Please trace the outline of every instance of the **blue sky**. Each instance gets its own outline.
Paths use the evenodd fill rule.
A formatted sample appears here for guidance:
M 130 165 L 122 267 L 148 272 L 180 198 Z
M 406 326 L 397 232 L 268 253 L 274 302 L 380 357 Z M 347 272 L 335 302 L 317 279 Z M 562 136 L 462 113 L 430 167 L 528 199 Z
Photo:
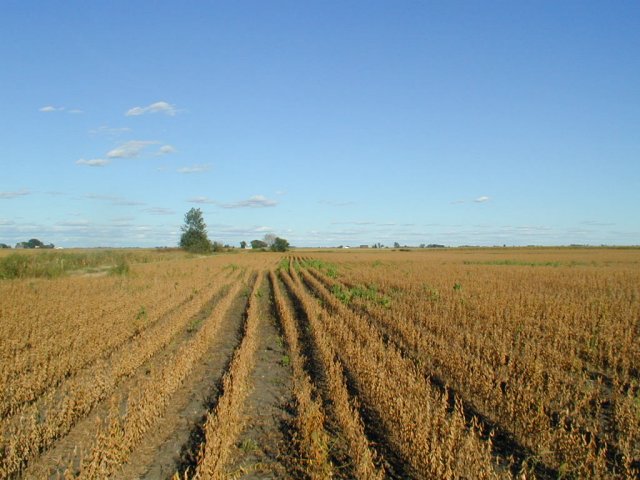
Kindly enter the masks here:
M 61 246 L 176 246 L 186 210 L 201 207 L 212 239 L 232 244 L 274 233 L 299 246 L 359 245 L 365 243 L 474 245 L 640 244 L 640 2 L 412 2 L 397 1 L 79 2 L 4 1 L 0 6 L 0 143 L 0 242 L 11 244 L 34 237 Z

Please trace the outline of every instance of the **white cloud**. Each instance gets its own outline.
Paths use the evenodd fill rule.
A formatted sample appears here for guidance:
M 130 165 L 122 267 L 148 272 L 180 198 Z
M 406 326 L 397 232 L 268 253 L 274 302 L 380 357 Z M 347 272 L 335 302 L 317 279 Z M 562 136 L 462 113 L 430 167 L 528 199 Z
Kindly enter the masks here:
M 108 158 L 132 158 L 137 157 L 141 153 L 143 149 L 150 145 L 159 143 L 156 141 L 147 141 L 133 140 L 125 143 L 108 152 L 107 155 Z
M 178 174 L 179 173 L 185 174 L 200 173 L 208 171 L 211 169 L 210 165 L 204 164 L 197 164 L 192 166 L 179 168 L 177 170 Z
M 486 202 L 490 200 L 490 197 L 486 196 L 480 196 L 473 201 L 477 203 L 482 203 Z
M 273 207 L 277 205 L 277 202 L 269 199 L 261 195 L 255 195 L 246 200 L 230 203 L 221 204 L 220 207 L 230 209 L 241 208 L 256 208 Z
M 80 159 L 75 162 L 78 165 L 84 165 L 94 167 L 101 167 L 106 165 L 110 163 L 110 160 L 106 159 L 101 159 L 97 158 L 99 159 Z
M 177 113 L 176 107 L 164 101 L 160 101 L 145 107 L 141 107 L 137 106 L 130 109 L 124 114 L 127 116 L 138 116 L 143 115 L 147 113 L 163 113 L 167 115 L 172 116 Z
M 10 191 L 0 192 L 0 199 L 10 199 L 22 196 L 30 195 L 28 194 L 32 193 L 26 190 L 21 190 L 19 191 Z
M 64 107 L 57 107 L 49 105 L 48 105 L 39 109 L 40 112 L 44 112 L 46 113 L 59 111 L 63 111 L 64 109 Z
M 169 154 L 176 153 L 176 149 L 173 146 L 169 145 L 165 145 L 161 146 L 158 152 L 158 154 L 163 155 Z

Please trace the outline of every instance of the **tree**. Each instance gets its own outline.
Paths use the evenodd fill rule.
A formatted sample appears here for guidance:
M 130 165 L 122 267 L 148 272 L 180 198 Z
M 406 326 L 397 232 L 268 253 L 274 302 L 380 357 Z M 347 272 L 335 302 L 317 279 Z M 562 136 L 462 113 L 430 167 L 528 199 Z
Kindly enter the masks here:
M 273 243 L 270 247 L 272 251 L 277 252 L 284 252 L 288 250 L 289 248 L 289 242 L 285 239 L 278 237 L 276 237 Z
M 181 228 L 182 234 L 180 241 L 180 247 L 190 252 L 197 253 L 209 253 L 214 248 L 207 235 L 206 225 L 203 218 L 200 208 L 191 208 L 185 215 L 184 219 L 185 223 Z
M 265 241 L 257 240 L 253 240 L 250 242 L 252 249 L 256 249 L 265 248 L 267 247 L 267 243 L 263 242 Z
M 247 245 L 247 242 L 243 240 L 243 241 L 240 242 L 240 245 L 241 249 L 245 249 Z
M 12 248 L 8 245 L 3 243 L 0 243 L 0 249 L 7 249 Z
M 264 238 L 263 236 L 263 241 L 266 245 L 267 246 L 271 248 L 275 242 L 277 238 L 276 235 L 272 234 L 265 234 Z
M 400 244 L 398 242 L 394 242 L 394 248 L 400 248 Z

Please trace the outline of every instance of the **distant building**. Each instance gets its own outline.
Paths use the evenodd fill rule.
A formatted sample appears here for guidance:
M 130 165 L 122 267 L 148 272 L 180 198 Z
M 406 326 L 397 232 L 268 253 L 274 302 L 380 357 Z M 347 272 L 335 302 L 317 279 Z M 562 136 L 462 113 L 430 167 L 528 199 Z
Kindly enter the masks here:
M 369 248 L 369 245 L 360 245 L 359 249 L 360 248 Z

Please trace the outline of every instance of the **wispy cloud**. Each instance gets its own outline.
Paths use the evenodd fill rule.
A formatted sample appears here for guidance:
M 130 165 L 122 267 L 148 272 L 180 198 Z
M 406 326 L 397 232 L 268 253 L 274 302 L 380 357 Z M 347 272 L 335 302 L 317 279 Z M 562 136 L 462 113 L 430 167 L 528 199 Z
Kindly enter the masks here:
M 486 202 L 490 200 L 490 197 L 486 196 L 480 196 L 475 199 L 474 202 L 478 203 L 482 203 Z
M 218 204 L 220 203 L 215 200 L 211 199 L 205 196 L 196 196 L 198 197 L 193 197 L 187 200 L 191 203 L 202 204 Z
M 124 197 L 115 196 L 99 194 L 86 194 L 85 198 L 96 200 L 109 201 L 112 205 L 125 206 L 138 206 L 145 205 L 145 203 L 124 198 Z
M 614 226 L 615 224 L 616 223 L 603 222 L 595 221 L 587 220 L 589 221 L 585 221 L 581 222 L 582 225 L 595 226 Z
M 453 200 L 455 201 L 451 201 L 450 204 L 462 204 L 467 202 L 464 200 Z
M 128 110 L 125 114 L 127 116 L 138 116 L 143 115 L 149 113 L 163 113 L 167 115 L 172 116 L 177 113 L 175 106 L 163 101 L 159 101 L 145 107 L 136 106 Z
M 160 155 L 163 155 L 176 153 L 176 149 L 171 145 L 162 145 L 158 151 L 159 156 Z
M 277 201 L 269 199 L 261 195 L 255 195 L 248 199 L 235 202 L 225 203 L 209 198 L 205 196 L 192 197 L 188 201 L 192 203 L 203 204 L 213 204 L 226 209 L 251 208 L 258 208 L 275 207 L 278 203 Z
M 220 206 L 227 209 L 244 208 L 259 208 L 272 207 L 276 206 L 278 202 L 274 200 L 269 199 L 261 195 L 255 195 L 246 200 L 242 200 L 237 202 L 227 203 L 221 204 Z
M 361 225 L 359 226 L 366 225 L 374 225 L 375 223 L 376 222 L 368 221 L 334 221 L 336 222 L 331 222 L 331 225 Z
M 89 130 L 89 134 L 96 136 L 101 135 L 110 136 L 114 137 L 122 134 L 131 132 L 131 129 L 127 127 L 111 127 L 104 125 L 97 128 Z
M 102 159 L 98 158 L 99 159 L 80 159 L 75 162 L 78 165 L 83 165 L 93 167 L 102 167 L 110 163 L 110 160 L 106 159 Z
M 197 164 L 187 167 L 182 167 L 177 169 L 177 172 L 182 174 L 186 174 L 201 173 L 209 171 L 211 168 L 211 166 L 207 164 Z
M 113 149 L 107 153 L 107 158 L 134 158 L 138 156 L 146 147 L 150 145 L 157 144 L 157 141 L 151 141 L 131 140 Z
M 40 112 L 51 113 L 49 112 L 63 111 L 64 109 L 64 107 L 56 107 L 51 105 L 47 105 L 39 109 Z
M 177 212 L 169 208 L 155 207 L 151 207 L 143 209 L 145 212 L 153 215 L 173 215 Z
M 22 190 L 18 191 L 8 191 L 0 192 L 0 199 L 10 199 L 28 195 L 32 193 L 27 190 Z
M 55 226 L 70 227 L 86 227 L 90 225 L 92 223 L 87 220 L 78 220 L 76 221 L 63 221 L 57 222 L 53 225 Z
M 58 107 L 51 105 L 46 105 L 48 106 L 44 106 L 39 109 L 40 112 L 48 113 L 65 111 L 65 107 L 62 106 Z M 72 114 L 80 114 L 84 113 L 84 111 L 80 109 L 75 108 L 66 110 L 67 113 Z

